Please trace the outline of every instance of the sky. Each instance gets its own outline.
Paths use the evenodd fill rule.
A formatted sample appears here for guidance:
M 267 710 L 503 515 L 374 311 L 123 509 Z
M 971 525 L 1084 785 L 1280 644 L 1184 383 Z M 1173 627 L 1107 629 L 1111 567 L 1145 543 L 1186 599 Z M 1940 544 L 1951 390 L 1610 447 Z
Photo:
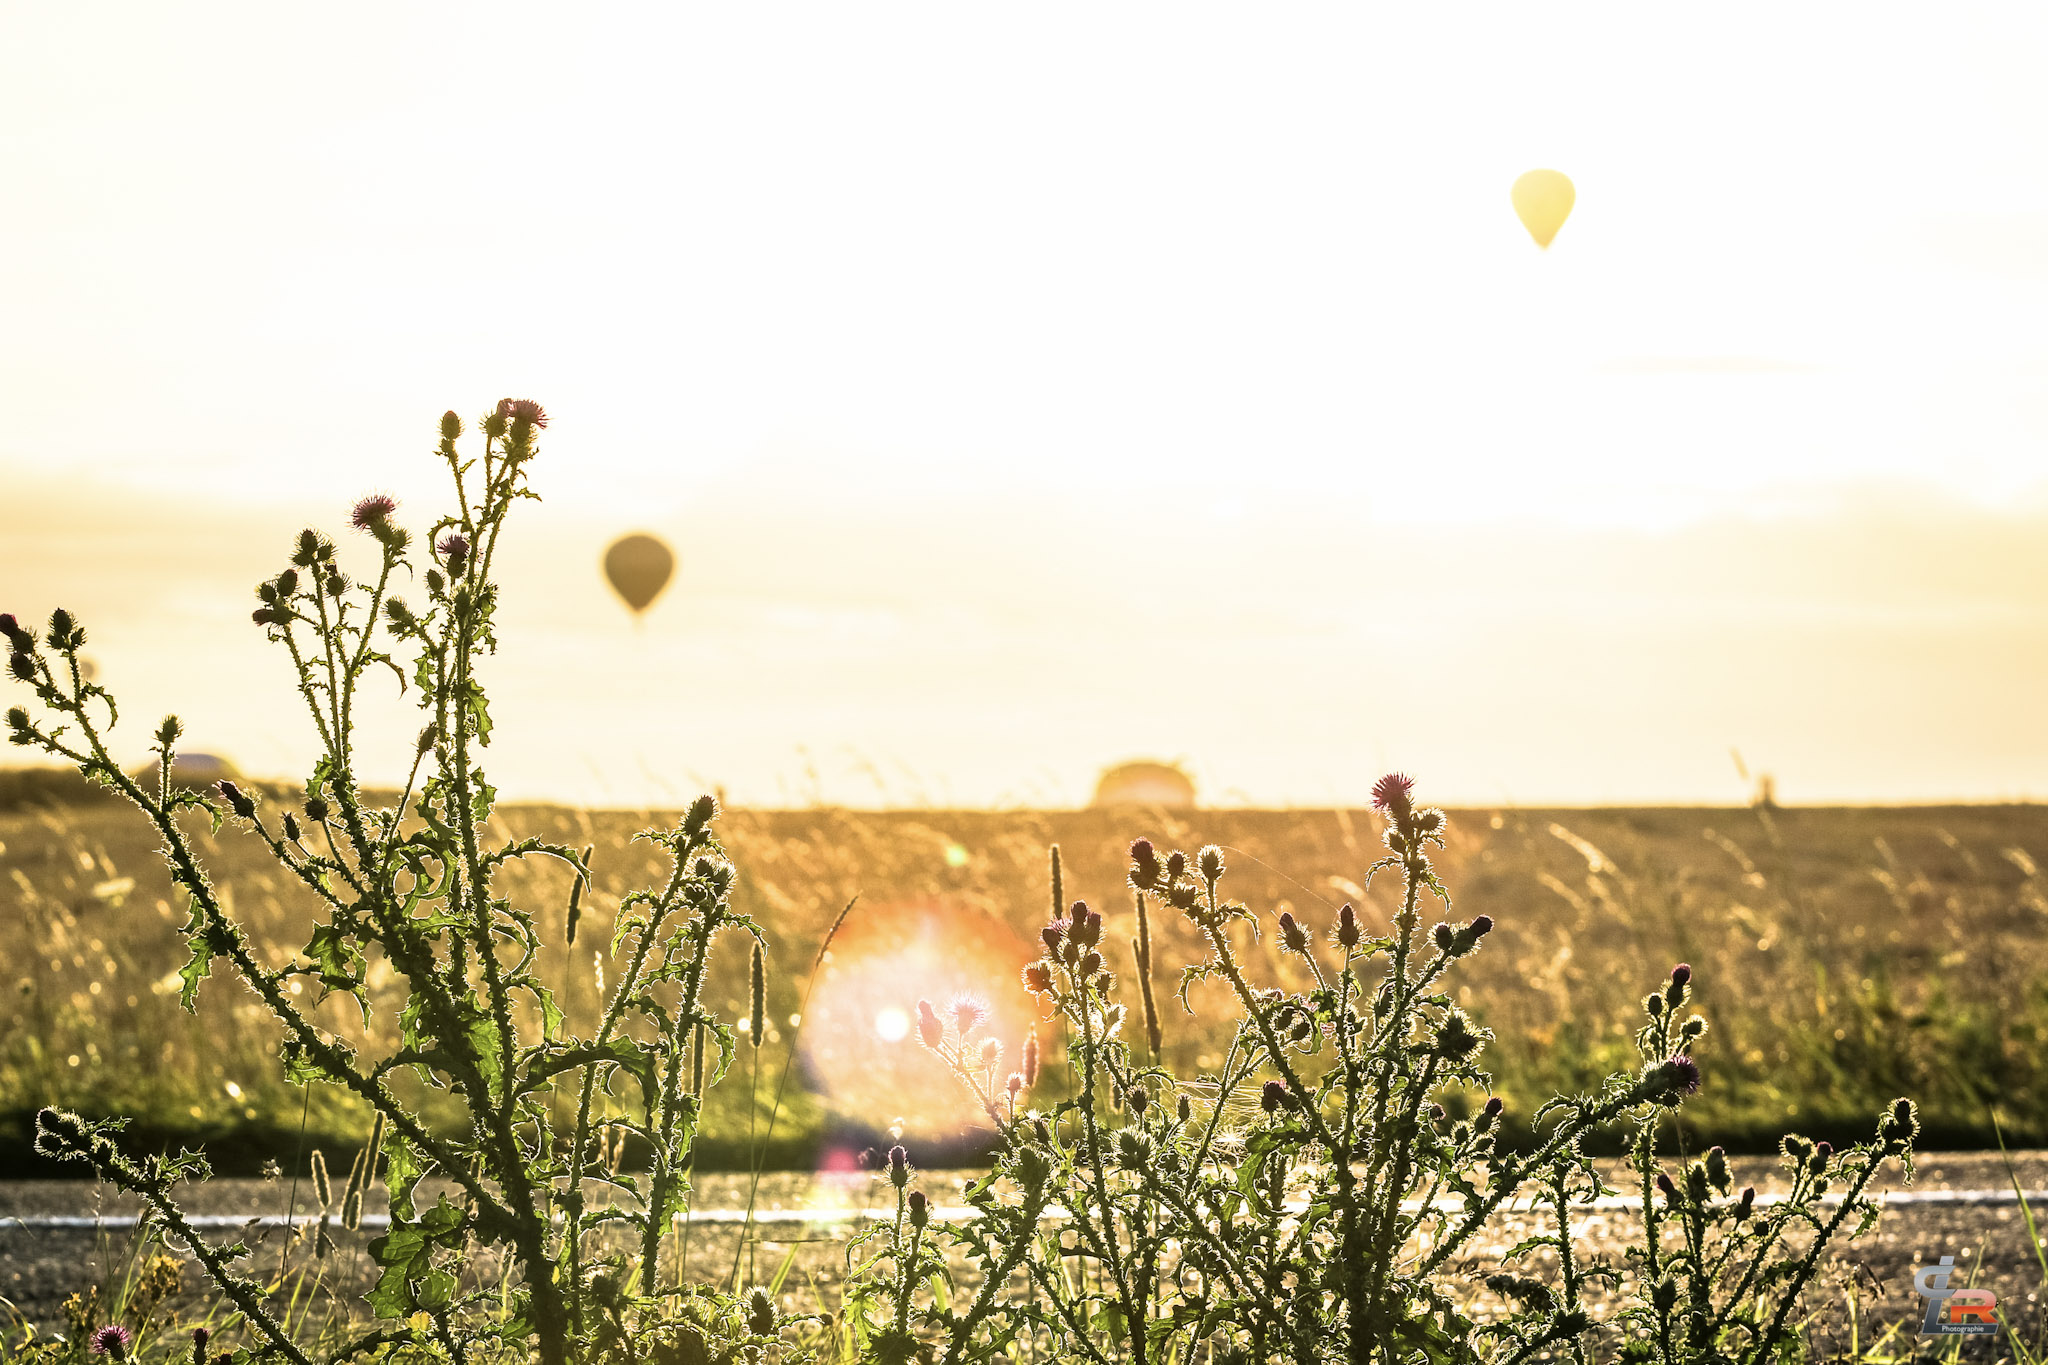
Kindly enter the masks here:
M 952 6 L 33 6 L 0 2 L 0 610 L 79 612 L 103 678 L 141 718 L 176 708 L 196 744 L 267 776 L 304 770 L 312 736 L 248 609 L 300 524 L 339 527 L 356 496 L 386 490 L 423 526 L 449 501 L 430 453 L 438 413 L 531 396 L 552 416 L 508 562 L 493 774 L 508 794 L 603 804 L 661 803 L 713 786 L 748 804 L 1078 805 L 1115 760 L 1180 760 L 1215 804 L 1353 804 L 1389 766 L 1411 769 L 1438 800 L 1483 803 L 1738 802 L 1765 771 L 1788 802 L 2048 797 L 2048 133 L 2048 15 L 2037 6 L 1549 7 Z M 642 529 L 677 547 L 677 580 L 638 622 L 610 597 L 596 567 L 607 541 Z M 1578 202 L 1547 252 L 1515 221 L 1508 186 L 1537 166 L 1569 174 Z M 365 751 L 394 769 L 418 721 L 391 696 Z

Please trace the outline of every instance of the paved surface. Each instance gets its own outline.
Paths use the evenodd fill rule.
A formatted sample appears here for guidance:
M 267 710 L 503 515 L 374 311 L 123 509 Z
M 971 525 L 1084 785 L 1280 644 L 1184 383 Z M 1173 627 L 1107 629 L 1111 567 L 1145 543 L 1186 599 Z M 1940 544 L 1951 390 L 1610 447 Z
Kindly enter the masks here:
M 1884 1180 L 1895 1193 L 1878 1228 L 1837 1255 L 1816 1305 L 1827 1307 L 1831 1330 L 1845 1343 L 1852 1302 L 1860 1338 L 1910 1326 L 1922 1307 L 1909 1282 L 1915 1266 L 1947 1254 L 1999 1297 L 2014 1319 L 2039 1327 L 2043 1306 L 2043 1277 L 2005 1166 L 1997 1153 L 1924 1155 L 1912 1186 Z M 693 1278 L 724 1280 L 738 1258 L 742 1282 L 767 1281 L 788 1261 L 791 1305 L 835 1307 L 849 1237 L 860 1229 L 860 1209 L 887 1203 L 873 1178 L 770 1174 L 757 1191 L 758 1228 L 745 1236 L 739 1222 L 748 1195 L 745 1176 L 711 1175 L 698 1179 L 698 1207 L 711 1211 L 690 1229 L 689 1268 Z M 84 1181 L 0 1184 L 0 1291 L 22 1319 L 47 1330 L 61 1323 L 64 1298 L 90 1284 L 118 1280 L 135 1247 L 135 1203 Z M 373 1277 L 361 1247 L 376 1228 L 349 1234 L 330 1220 L 326 1254 L 316 1254 L 319 1229 L 308 1180 L 300 1180 L 294 1212 L 289 1181 L 217 1180 L 186 1192 L 184 1204 L 222 1242 L 240 1235 L 254 1250 L 244 1269 L 267 1279 L 283 1261 L 303 1283 L 313 1322 L 363 1291 Z M 1475 1277 L 1494 1268 L 1502 1251 L 1546 1223 L 1546 1214 L 1505 1212 L 1463 1268 Z M 1620 1201 L 1604 1201 L 1579 1223 L 1582 1241 L 1594 1251 L 1617 1256 L 1635 1221 Z M 1786 1183 L 1767 1158 L 1734 1160 L 1738 1183 L 1752 1183 L 1768 1198 Z M 2014 1153 L 2014 1169 L 2028 1191 L 2048 1190 L 2048 1152 Z M 926 1172 L 919 1181 L 941 1207 L 958 1204 L 960 1173 Z M 188 1265 L 177 1307 L 189 1314 L 200 1299 L 201 1271 Z M 471 1275 L 481 1284 L 495 1284 L 500 1270 L 488 1255 L 474 1258 Z M 381 1211 L 381 1190 L 365 1203 Z

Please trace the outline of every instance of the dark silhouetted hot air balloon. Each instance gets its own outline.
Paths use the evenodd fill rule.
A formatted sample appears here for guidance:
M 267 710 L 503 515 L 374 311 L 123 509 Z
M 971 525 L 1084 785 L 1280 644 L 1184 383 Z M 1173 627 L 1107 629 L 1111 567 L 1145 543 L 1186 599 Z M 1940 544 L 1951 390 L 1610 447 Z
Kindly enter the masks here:
M 676 558 L 664 542 L 649 533 L 633 533 L 620 538 L 607 549 L 603 562 L 605 574 L 613 590 L 637 614 L 643 612 L 663 590 L 671 578 Z

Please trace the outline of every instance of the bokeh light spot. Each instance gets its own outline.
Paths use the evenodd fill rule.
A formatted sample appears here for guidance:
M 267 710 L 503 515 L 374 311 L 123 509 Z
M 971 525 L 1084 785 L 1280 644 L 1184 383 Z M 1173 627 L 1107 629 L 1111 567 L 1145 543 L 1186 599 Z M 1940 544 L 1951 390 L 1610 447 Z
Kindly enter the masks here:
M 900 1009 L 890 1006 L 877 1013 L 874 1025 L 876 1034 L 885 1042 L 900 1042 L 908 1036 L 910 1023 L 908 1014 Z

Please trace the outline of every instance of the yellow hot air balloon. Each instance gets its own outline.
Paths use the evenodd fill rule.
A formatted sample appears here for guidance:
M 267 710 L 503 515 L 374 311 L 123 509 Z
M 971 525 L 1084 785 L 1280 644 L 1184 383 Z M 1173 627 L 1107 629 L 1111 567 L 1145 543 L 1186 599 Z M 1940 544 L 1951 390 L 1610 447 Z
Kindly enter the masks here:
M 1546 249 L 1569 216 L 1575 201 L 1575 189 L 1570 179 L 1560 172 L 1546 169 L 1528 171 L 1516 180 L 1511 190 L 1511 199 L 1517 215 L 1538 246 Z
M 637 614 L 643 612 L 667 585 L 674 570 L 675 558 L 668 546 L 655 536 L 644 533 L 633 533 L 620 538 L 607 549 L 603 562 L 604 572 L 614 591 Z

